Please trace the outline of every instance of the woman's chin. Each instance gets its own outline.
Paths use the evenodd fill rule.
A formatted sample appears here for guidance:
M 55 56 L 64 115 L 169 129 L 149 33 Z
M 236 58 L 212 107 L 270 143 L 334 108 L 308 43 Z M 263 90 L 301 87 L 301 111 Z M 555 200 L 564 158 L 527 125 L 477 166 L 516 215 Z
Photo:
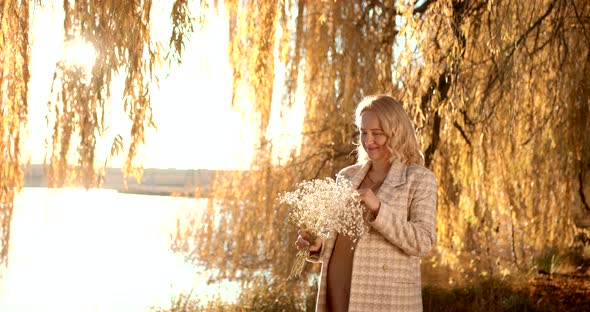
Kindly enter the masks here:
M 375 162 L 382 161 L 386 161 L 390 158 L 388 155 L 384 155 L 379 153 L 367 153 L 368 159 Z
M 368 158 L 372 161 L 378 161 L 383 160 L 386 158 L 379 156 L 381 155 L 370 155 L 369 153 Z

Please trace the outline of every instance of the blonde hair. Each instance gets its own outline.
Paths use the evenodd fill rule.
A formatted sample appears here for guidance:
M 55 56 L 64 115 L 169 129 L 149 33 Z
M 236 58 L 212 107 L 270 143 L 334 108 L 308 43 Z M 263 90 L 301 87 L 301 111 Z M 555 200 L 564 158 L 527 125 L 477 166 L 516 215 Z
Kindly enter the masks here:
M 407 165 L 414 164 L 424 166 L 424 157 L 420 149 L 415 130 L 409 117 L 403 107 L 402 104 L 389 95 L 375 95 L 365 97 L 358 105 L 356 111 L 356 125 L 360 128 L 362 114 L 368 110 L 376 114 L 383 130 L 387 137 L 386 146 L 391 155 L 390 162 L 392 162 L 396 159 Z M 369 158 L 362 145 L 359 138 L 357 150 L 358 152 L 358 163 L 366 162 Z

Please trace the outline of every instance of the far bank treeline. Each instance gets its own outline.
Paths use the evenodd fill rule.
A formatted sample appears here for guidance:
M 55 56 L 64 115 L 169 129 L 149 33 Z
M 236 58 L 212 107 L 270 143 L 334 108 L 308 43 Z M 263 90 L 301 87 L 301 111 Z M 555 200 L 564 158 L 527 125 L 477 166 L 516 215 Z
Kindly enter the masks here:
M 130 143 L 116 137 L 110 154 L 127 153 L 126 173 L 140 174 L 133 157 L 145 139 L 145 128 L 153 126 L 149 94 L 155 66 L 163 60 L 180 61 L 187 36 L 207 20 L 207 12 L 226 10 L 229 26 L 229 59 L 234 71 L 233 106 L 259 122 L 259 138 L 251 171 L 215 180 L 208 210 L 180 224 L 174 248 L 193 260 L 219 270 L 219 277 L 248 278 L 265 269 L 274 277 L 284 277 L 294 254 L 294 228 L 287 223 L 288 208 L 277 203 L 276 194 L 293 188 L 298 181 L 334 175 L 340 168 L 353 163 L 356 132 L 353 123 L 354 107 L 364 95 L 389 92 L 403 101 L 417 127 L 428 167 L 434 171 L 439 182 L 438 247 L 433 256 L 440 265 L 462 266 L 465 275 L 494 275 L 530 269 L 533 259 L 549 247 L 571 247 L 590 224 L 590 46 L 590 3 L 584 0 L 507 1 L 503 0 L 342 1 L 260 0 L 215 2 L 178 0 L 171 3 L 171 32 L 169 46 L 163 50 L 150 40 L 150 12 L 152 1 L 64 1 L 66 37 L 80 35 L 94 43 L 99 55 L 90 80 L 83 82 L 78 71 L 58 65 L 49 103 L 53 133 L 48 161 L 52 187 L 73 179 L 87 186 L 96 185 L 103 164 L 96 164 L 96 140 L 105 131 L 104 108 L 109 99 L 111 76 L 120 70 L 126 73 L 124 110 L 130 118 Z M 27 93 L 29 52 L 28 1 L 0 0 L 1 18 L 0 55 L 1 136 L 0 171 L 2 262 L 6 261 L 13 198 L 23 179 L 19 142 L 27 122 Z M 283 118 L 289 118 L 288 109 L 300 103 L 306 106 L 300 146 L 285 156 L 266 135 L 272 110 L 281 110 Z M 239 105 L 246 102 L 252 103 L 250 111 Z

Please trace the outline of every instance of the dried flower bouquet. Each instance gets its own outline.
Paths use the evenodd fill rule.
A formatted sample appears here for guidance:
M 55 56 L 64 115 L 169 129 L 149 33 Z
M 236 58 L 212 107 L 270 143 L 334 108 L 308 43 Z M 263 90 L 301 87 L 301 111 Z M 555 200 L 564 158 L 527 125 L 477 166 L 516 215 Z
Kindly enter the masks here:
M 360 238 L 365 231 L 364 212 L 364 207 L 358 199 L 356 191 L 349 180 L 338 176 L 336 180 L 329 178 L 309 180 L 299 183 L 296 190 L 279 195 L 279 201 L 293 207 L 288 219 L 299 228 L 304 229 L 311 235 L 310 242 L 314 242 L 318 236 L 326 236 L 331 232 L 337 232 L 342 235 L 346 235 L 354 242 Z M 309 247 L 300 250 L 297 254 L 288 279 L 294 279 L 299 277 L 302 271 L 306 260 L 310 254 Z

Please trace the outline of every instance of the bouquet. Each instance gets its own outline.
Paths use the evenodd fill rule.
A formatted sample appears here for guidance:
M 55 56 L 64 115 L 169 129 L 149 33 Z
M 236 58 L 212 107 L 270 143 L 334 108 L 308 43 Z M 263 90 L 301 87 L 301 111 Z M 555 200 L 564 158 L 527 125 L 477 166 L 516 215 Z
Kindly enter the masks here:
M 364 207 L 357 198 L 356 191 L 349 180 L 343 178 L 327 178 L 310 180 L 299 183 L 296 190 L 279 195 L 279 201 L 293 207 L 288 219 L 299 228 L 304 229 L 310 234 L 310 242 L 313 243 L 318 236 L 327 236 L 330 232 L 334 231 L 347 236 L 354 242 L 360 238 L 365 231 L 364 214 Z M 289 276 L 289 280 L 299 277 L 310 253 L 308 246 L 298 252 Z

